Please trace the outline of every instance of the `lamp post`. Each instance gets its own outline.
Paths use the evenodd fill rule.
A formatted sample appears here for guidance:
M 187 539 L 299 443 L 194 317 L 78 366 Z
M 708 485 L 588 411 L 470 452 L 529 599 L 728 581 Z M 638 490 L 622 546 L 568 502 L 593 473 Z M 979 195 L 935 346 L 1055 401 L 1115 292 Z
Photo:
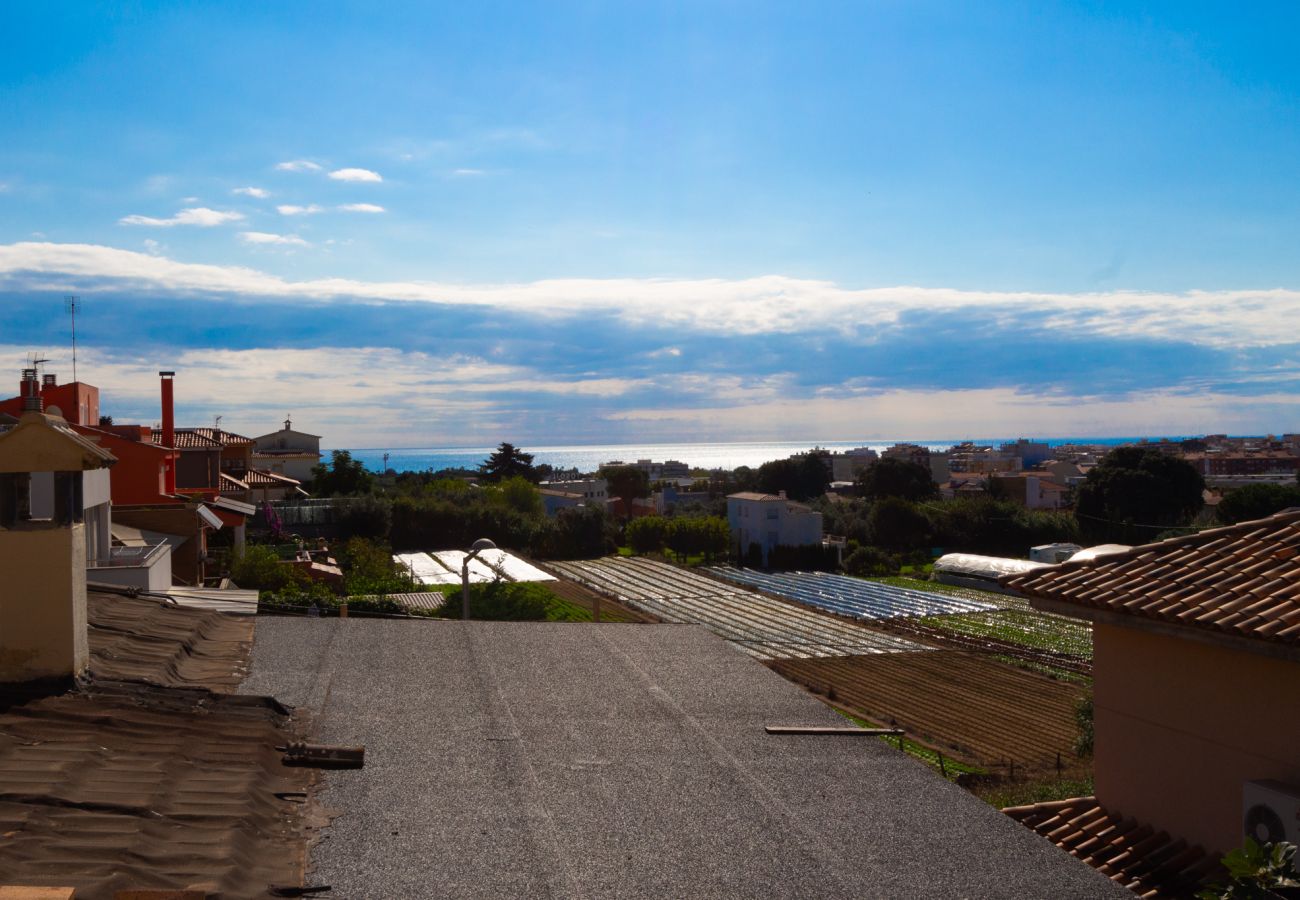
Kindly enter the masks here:
M 470 619 L 469 610 L 469 563 L 483 551 L 497 549 L 495 543 L 489 539 L 483 538 L 475 541 L 470 550 L 464 558 L 462 565 L 462 620 Z

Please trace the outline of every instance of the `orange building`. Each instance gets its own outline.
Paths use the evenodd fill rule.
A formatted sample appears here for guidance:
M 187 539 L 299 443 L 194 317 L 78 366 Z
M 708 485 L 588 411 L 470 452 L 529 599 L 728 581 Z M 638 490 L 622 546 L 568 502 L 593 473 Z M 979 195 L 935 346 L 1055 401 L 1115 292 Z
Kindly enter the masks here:
M 1051 810 L 1040 831 L 1071 837 L 1110 821 L 1124 823 L 1133 834 L 1165 835 L 1202 849 L 1212 859 L 1241 844 L 1248 833 L 1257 839 L 1300 841 L 1300 510 L 1289 510 L 1264 519 L 1206 531 L 1076 563 L 1070 562 L 1003 579 L 1043 611 L 1092 621 L 1094 650 L 1095 809 L 1078 806 L 1079 828 L 1061 820 L 1066 806 Z M 1272 817 L 1259 809 L 1272 804 L 1282 810 Z M 1037 814 L 1028 806 L 1018 811 L 1031 820 Z
M 99 405 L 99 389 L 95 386 L 79 382 L 73 382 L 61 385 L 57 384 L 57 375 L 47 374 L 42 377 L 39 391 L 44 409 L 47 413 L 61 415 L 70 424 L 88 426 L 98 425 L 100 416 Z M 22 384 L 20 383 L 20 395 L 0 401 L 0 413 L 16 417 L 22 415 L 23 407 Z M 35 369 L 24 370 L 24 379 L 35 376 Z

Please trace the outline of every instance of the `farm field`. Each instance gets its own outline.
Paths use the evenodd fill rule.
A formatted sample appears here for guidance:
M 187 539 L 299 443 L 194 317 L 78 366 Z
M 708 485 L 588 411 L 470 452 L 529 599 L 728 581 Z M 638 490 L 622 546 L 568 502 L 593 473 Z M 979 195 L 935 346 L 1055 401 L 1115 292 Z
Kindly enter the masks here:
M 603 597 L 577 583 L 563 579 L 547 583 L 546 587 L 564 602 L 593 613 L 598 600 L 600 604 L 600 618 L 602 622 L 641 623 L 656 621 L 654 617 L 624 606 L 610 599 Z
M 922 642 L 1001 657 L 1004 661 L 1038 671 L 1069 676 L 1090 676 L 1092 652 L 1090 624 L 1033 610 L 1024 598 L 960 588 L 927 591 L 923 583 L 901 584 L 899 579 L 884 581 L 815 572 L 769 573 L 751 569 L 716 566 L 708 571 L 728 581 L 744 584 L 810 607 L 865 622 L 877 629 Z
M 700 624 L 759 659 L 818 657 L 921 651 L 930 649 L 909 640 L 873 631 L 824 613 L 814 611 L 660 562 L 641 558 L 608 557 L 604 559 L 550 563 L 550 567 L 563 577 L 668 623 Z
M 1065 770 L 1082 768 L 1072 749 L 1077 732 L 1073 707 L 1086 688 L 1005 665 L 982 654 L 951 650 L 929 652 L 834 658 L 772 660 L 768 664 L 772 669 L 820 694 L 833 695 L 835 703 L 870 720 L 904 728 L 909 735 L 965 763 L 1004 773 L 1007 762 L 1013 762 L 1018 773 L 1055 773 L 1058 752 Z
M 823 572 L 765 572 L 754 569 L 720 566 L 709 569 L 712 574 L 729 581 L 749 586 L 834 613 L 866 621 L 895 617 L 926 616 L 987 611 L 1000 607 L 989 599 L 994 596 L 974 591 L 942 593 Z

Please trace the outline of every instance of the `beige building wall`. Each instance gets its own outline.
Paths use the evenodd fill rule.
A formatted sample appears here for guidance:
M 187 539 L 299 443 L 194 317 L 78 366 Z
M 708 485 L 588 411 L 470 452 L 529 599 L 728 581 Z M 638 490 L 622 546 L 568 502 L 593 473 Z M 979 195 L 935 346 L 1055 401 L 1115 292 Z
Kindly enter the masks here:
M 1111 809 L 1221 854 L 1242 843 L 1242 784 L 1249 780 L 1274 779 L 1300 787 L 1300 664 L 1201 642 L 1099 623 L 1094 626 L 1095 786 L 1098 800 Z
M 88 664 L 88 631 L 86 607 L 86 540 L 82 523 L 66 527 L 38 527 L 11 529 L 0 532 L 0 573 L 4 573 L 0 591 L 0 682 L 15 682 L 51 677 L 78 676 Z

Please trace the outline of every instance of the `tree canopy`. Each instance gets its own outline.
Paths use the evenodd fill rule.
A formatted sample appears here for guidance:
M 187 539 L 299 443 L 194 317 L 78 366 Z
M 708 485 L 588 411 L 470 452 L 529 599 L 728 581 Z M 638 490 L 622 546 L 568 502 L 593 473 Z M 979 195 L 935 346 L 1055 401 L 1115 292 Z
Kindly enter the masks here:
M 929 469 L 916 462 L 895 457 L 884 457 L 862 470 L 858 477 L 859 490 L 864 497 L 873 501 L 889 498 L 896 498 L 914 502 L 935 496 L 937 492 Z
M 521 477 L 533 483 L 541 481 L 541 476 L 532 463 L 534 456 L 519 449 L 509 442 L 502 442 L 494 452 L 479 466 L 479 475 L 485 481 L 496 482 L 515 477 Z
M 1221 523 L 1230 524 L 1262 518 L 1291 507 L 1300 506 L 1300 485 L 1252 484 L 1229 491 L 1223 497 L 1216 510 L 1216 516 Z
M 599 474 L 607 481 L 609 496 L 623 499 L 629 508 L 632 500 L 649 496 L 649 482 L 647 474 L 641 469 L 632 465 L 602 467 Z
M 823 495 L 830 483 L 830 475 L 821 455 L 813 453 L 765 463 L 757 470 L 756 480 L 758 489 L 764 493 L 777 494 L 783 490 L 790 499 L 800 501 L 809 500 Z
M 1150 448 L 1138 447 L 1119 447 L 1107 454 L 1077 489 L 1076 512 L 1082 533 L 1091 539 L 1137 544 L 1153 540 L 1163 528 L 1188 524 L 1203 505 L 1204 479 L 1190 463 Z
M 373 486 L 373 477 L 359 460 L 354 460 L 348 450 L 334 450 L 331 455 L 331 462 L 327 465 L 323 463 L 313 467 L 311 484 L 313 493 L 319 496 L 356 496 L 370 493 Z

